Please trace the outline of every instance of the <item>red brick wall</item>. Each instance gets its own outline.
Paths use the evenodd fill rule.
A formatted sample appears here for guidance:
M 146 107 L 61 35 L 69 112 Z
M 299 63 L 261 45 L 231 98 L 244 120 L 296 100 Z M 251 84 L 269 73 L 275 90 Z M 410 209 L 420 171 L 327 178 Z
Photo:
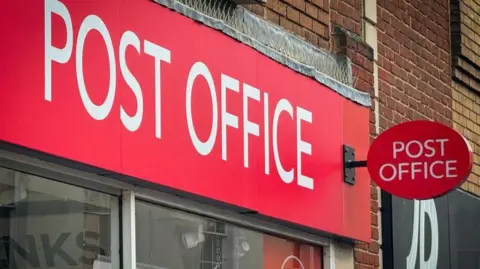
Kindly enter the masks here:
M 327 49 L 331 49 L 331 22 L 359 35 L 361 32 L 361 0 L 346 0 L 342 1 L 334 0 L 313 0 L 309 1 L 301 0 L 268 0 L 265 6 L 257 5 L 251 5 L 247 6 L 248 9 L 274 23 L 318 46 Z
M 298 0 L 289 0 L 285 1 L 275 0 L 268 1 L 265 7 L 257 5 L 248 6 L 252 11 L 274 23 L 281 26 L 287 30 L 294 33 L 307 40 L 311 43 L 323 48 L 329 49 L 330 34 L 329 31 L 330 11 L 329 0 L 316 0 L 312 1 Z
M 452 113 L 451 106 L 451 77 L 449 19 L 448 0 L 439 1 L 403 0 L 390 1 L 386 0 L 378 0 L 377 14 L 378 18 L 378 54 L 379 76 L 380 126 L 381 130 L 388 128 L 392 125 L 407 120 L 427 118 L 445 123 L 451 126 Z
M 450 41 L 449 0 L 377 0 L 378 71 L 379 83 L 378 101 L 379 105 L 379 122 L 380 132 L 396 124 L 407 120 L 424 119 L 439 121 L 452 127 L 452 105 Z M 384 261 L 384 268 L 391 268 L 391 261 Z

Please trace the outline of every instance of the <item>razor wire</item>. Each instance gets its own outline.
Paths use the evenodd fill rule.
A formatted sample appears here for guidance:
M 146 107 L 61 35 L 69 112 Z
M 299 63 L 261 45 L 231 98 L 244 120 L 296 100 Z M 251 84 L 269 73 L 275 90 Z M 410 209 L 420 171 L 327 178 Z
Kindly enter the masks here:
M 317 71 L 332 78 L 333 79 L 349 86 L 352 86 L 354 82 L 350 60 L 345 57 L 339 57 L 319 48 L 275 25 L 265 20 L 258 17 L 243 7 L 235 4 L 227 0 L 175 0 L 178 2 L 203 14 L 214 19 L 219 20 L 233 29 L 248 37 L 252 38 L 265 46 L 305 65 L 313 67 Z

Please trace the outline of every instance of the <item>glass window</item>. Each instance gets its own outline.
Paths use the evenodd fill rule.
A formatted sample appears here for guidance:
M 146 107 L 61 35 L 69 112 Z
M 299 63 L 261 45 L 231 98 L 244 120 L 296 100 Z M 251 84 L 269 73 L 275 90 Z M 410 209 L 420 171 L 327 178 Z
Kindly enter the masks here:
M 41 268 L 74 269 L 91 269 L 102 268 L 102 265 L 112 265 L 112 268 L 119 268 L 119 255 L 118 198 L 102 193 L 3 168 L 0 168 L 0 268 L 17 269 Z
M 142 269 L 152 268 L 171 269 L 249 269 L 253 268 L 278 269 L 322 269 L 322 253 L 319 247 L 307 245 L 245 229 L 214 220 L 162 207 L 157 205 L 136 200 L 136 234 L 137 268 Z

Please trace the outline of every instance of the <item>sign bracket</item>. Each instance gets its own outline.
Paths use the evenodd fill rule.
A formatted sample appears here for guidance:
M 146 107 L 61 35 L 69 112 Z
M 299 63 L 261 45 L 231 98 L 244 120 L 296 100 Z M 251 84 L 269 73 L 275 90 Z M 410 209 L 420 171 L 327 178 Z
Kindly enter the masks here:
M 355 168 L 364 167 L 368 166 L 367 165 L 367 161 L 364 160 L 360 161 L 355 160 L 355 150 L 354 148 L 347 145 L 343 145 L 343 162 L 344 178 L 344 182 L 348 184 L 353 185 L 355 184 Z

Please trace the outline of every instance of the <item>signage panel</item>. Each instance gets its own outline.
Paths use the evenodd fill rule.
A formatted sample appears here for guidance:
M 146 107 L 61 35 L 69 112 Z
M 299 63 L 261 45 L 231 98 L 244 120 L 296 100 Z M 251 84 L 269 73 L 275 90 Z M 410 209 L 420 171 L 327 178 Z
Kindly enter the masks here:
M 369 109 L 350 102 L 326 87 L 268 58 L 255 50 L 216 31 L 148 0 L 103 0 L 93 1 L 59 0 L 32 1 L 22 0 L 6 0 L 1 3 L 4 14 L 0 21 L 5 26 L 0 50 L 2 62 L 0 102 L 0 140 L 76 161 L 118 173 L 249 209 L 269 217 L 359 240 L 370 241 L 369 182 L 367 173 L 360 172 L 356 186 L 347 186 L 342 179 L 342 144 L 357 148 L 358 156 L 365 158 L 369 141 Z
M 373 142 L 368 153 L 368 170 L 372 178 L 380 188 L 396 196 L 409 199 L 431 199 L 445 194 L 457 187 L 466 180 L 471 171 L 473 163 L 473 156 L 472 149 L 466 139 L 456 131 L 442 124 L 436 122 L 419 120 L 406 122 L 395 126 L 380 134 Z

